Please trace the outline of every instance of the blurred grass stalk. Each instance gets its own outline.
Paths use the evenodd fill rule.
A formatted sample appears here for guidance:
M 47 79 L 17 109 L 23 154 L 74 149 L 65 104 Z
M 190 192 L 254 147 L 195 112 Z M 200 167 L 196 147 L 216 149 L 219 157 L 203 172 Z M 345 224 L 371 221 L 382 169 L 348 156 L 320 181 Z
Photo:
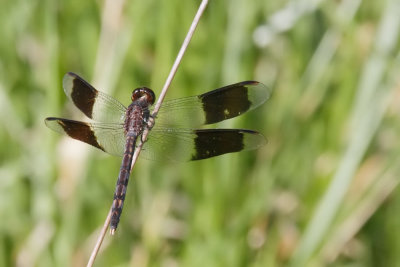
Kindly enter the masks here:
M 44 141 L 45 145 L 40 149 L 38 149 L 41 140 L 33 137 L 29 139 L 29 143 L 25 143 L 26 149 L 25 153 L 29 158 L 28 164 L 34 166 L 28 176 L 31 181 L 34 181 L 31 194 L 32 216 L 32 226 L 16 257 L 16 264 L 19 266 L 27 266 L 32 262 L 36 262 L 39 257 L 48 247 L 55 234 L 55 228 L 52 223 L 52 219 L 55 209 L 53 203 L 55 203 L 54 197 L 51 193 L 52 183 L 50 166 L 43 167 L 43 162 L 47 160 L 51 146 L 51 141 L 48 139 Z M 46 11 L 42 22 L 43 28 L 43 46 L 47 54 L 41 58 L 43 61 L 37 61 L 39 71 L 33 70 L 30 74 L 45 88 L 57 88 L 59 79 L 58 75 L 59 53 L 59 45 L 57 31 L 56 3 L 48 1 L 43 5 Z M 26 23 L 19 29 L 24 29 L 28 27 L 32 15 L 31 10 L 34 10 L 36 2 L 29 3 L 19 2 L 21 9 L 28 13 L 16 15 L 19 23 L 23 17 L 22 23 Z M 51 110 L 56 109 L 57 98 L 60 92 L 53 92 L 56 90 L 49 90 L 48 94 L 51 101 L 46 102 L 46 106 Z M 43 121 L 41 109 L 35 109 L 35 125 L 42 125 Z M 41 64 L 49 66 L 44 70 L 40 68 Z M 9 121 L 12 113 L 6 113 Z M 13 123 L 17 124 L 21 119 L 15 119 Z M 34 52 L 29 55 L 35 57 Z M 23 36 L 29 39 L 24 32 Z M 26 131 L 21 129 L 22 134 Z M 20 141 L 25 139 L 21 136 Z M 36 131 L 41 133 L 41 130 Z M 19 136 L 14 134 L 12 136 Z
M 324 244 L 324 242 L 329 242 L 329 239 L 324 239 L 329 232 L 333 221 L 338 212 L 345 195 L 348 191 L 355 174 L 368 147 L 381 122 L 391 96 L 399 67 L 399 57 L 389 70 L 385 68 L 391 65 L 393 50 L 396 44 L 399 31 L 400 21 L 400 3 L 396 0 L 388 0 L 377 31 L 374 47 L 369 59 L 364 66 L 361 76 L 352 114 L 350 120 L 349 138 L 348 145 L 343 155 L 337 170 L 333 177 L 332 181 L 323 197 L 306 229 L 303 237 L 292 259 L 292 266 L 305 266 Z M 383 88 L 382 84 L 385 79 L 387 85 Z M 392 74 L 385 77 L 385 73 Z

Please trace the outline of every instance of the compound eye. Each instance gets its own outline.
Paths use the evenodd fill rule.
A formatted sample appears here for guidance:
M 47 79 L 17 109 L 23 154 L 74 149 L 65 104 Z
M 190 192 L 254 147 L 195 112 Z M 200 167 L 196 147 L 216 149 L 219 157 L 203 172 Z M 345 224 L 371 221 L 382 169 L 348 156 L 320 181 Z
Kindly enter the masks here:
M 145 87 L 144 89 L 143 87 L 143 92 L 146 97 L 147 102 L 151 105 L 154 104 L 156 96 L 155 98 L 155 96 L 154 92 L 150 89 Z
M 138 88 L 136 89 L 132 92 L 131 100 L 133 101 L 136 101 L 138 99 L 143 95 L 141 91 L 141 88 Z
M 131 96 L 132 101 L 138 100 L 138 99 L 143 97 L 147 100 L 145 101 L 151 105 L 153 104 L 155 100 L 155 96 L 154 92 L 150 89 L 146 87 L 136 88 L 132 93 L 132 98 Z

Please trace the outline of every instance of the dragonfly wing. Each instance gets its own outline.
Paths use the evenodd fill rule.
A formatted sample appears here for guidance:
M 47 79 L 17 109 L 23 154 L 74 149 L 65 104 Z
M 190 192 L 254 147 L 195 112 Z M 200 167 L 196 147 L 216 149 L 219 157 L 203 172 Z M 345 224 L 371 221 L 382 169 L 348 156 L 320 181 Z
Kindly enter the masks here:
M 156 124 L 163 126 L 183 125 L 187 127 L 196 127 L 202 125 L 215 123 L 235 117 L 256 108 L 265 102 L 270 96 L 271 90 L 263 84 L 255 81 L 246 81 L 226 86 L 197 96 L 188 97 L 172 100 L 168 100 L 163 103 L 156 119 Z
M 69 71 L 63 78 L 63 86 L 65 93 L 68 97 L 75 105 L 79 109 L 89 118 L 97 121 L 119 123 L 123 123 L 125 119 L 126 108 L 119 101 L 108 95 L 97 90 L 82 78 L 76 74 Z
M 122 124 L 110 123 L 88 123 L 66 119 L 49 117 L 45 119 L 46 126 L 55 131 L 69 136 L 75 139 L 86 143 L 113 155 L 122 156 L 124 152 L 125 144 L 124 128 Z
M 257 149 L 266 143 L 265 137 L 261 134 L 255 131 L 243 129 L 188 129 L 166 128 L 159 127 L 152 129 L 142 151 L 142 157 L 153 160 L 184 161 L 200 160 L 234 152 Z

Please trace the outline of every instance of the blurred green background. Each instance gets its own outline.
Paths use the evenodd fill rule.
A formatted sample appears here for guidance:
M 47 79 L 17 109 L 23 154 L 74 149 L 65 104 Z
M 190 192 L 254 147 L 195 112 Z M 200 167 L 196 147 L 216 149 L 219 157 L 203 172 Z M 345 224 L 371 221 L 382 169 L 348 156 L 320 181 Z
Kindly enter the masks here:
M 273 89 L 272 98 L 256 111 L 215 126 L 257 129 L 268 138 L 268 145 L 256 151 L 238 153 L 192 163 L 176 164 L 139 160 L 132 174 L 125 206 L 116 236 L 107 235 L 96 262 L 97 266 L 400 266 L 400 193 L 398 188 L 400 168 L 400 86 L 399 82 L 400 58 L 399 50 L 400 0 L 371 1 L 349 0 L 333 1 L 311 0 L 307 1 L 211 0 L 168 93 L 167 99 L 198 94 L 221 86 L 244 80 L 259 80 Z M 145 84 L 159 93 L 200 1 L 165 0 L 127 1 L 122 0 L 88 1 L 14 0 L 0 3 L 0 266 L 85 266 L 110 206 L 121 159 L 59 135 L 45 127 L 43 120 L 48 116 L 82 119 L 82 115 L 67 101 L 62 88 L 62 77 L 68 71 L 76 72 L 96 86 L 128 105 L 132 88 Z

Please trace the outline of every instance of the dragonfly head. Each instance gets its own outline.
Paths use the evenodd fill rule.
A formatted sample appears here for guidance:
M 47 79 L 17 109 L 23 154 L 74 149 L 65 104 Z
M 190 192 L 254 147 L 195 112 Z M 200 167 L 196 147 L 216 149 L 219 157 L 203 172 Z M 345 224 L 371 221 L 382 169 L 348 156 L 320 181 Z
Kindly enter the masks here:
M 154 92 L 150 89 L 146 87 L 139 87 L 141 88 L 136 88 L 132 93 L 131 100 L 134 101 L 141 99 L 145 101 L 150 105 L 154 104 L 156 98 Z

